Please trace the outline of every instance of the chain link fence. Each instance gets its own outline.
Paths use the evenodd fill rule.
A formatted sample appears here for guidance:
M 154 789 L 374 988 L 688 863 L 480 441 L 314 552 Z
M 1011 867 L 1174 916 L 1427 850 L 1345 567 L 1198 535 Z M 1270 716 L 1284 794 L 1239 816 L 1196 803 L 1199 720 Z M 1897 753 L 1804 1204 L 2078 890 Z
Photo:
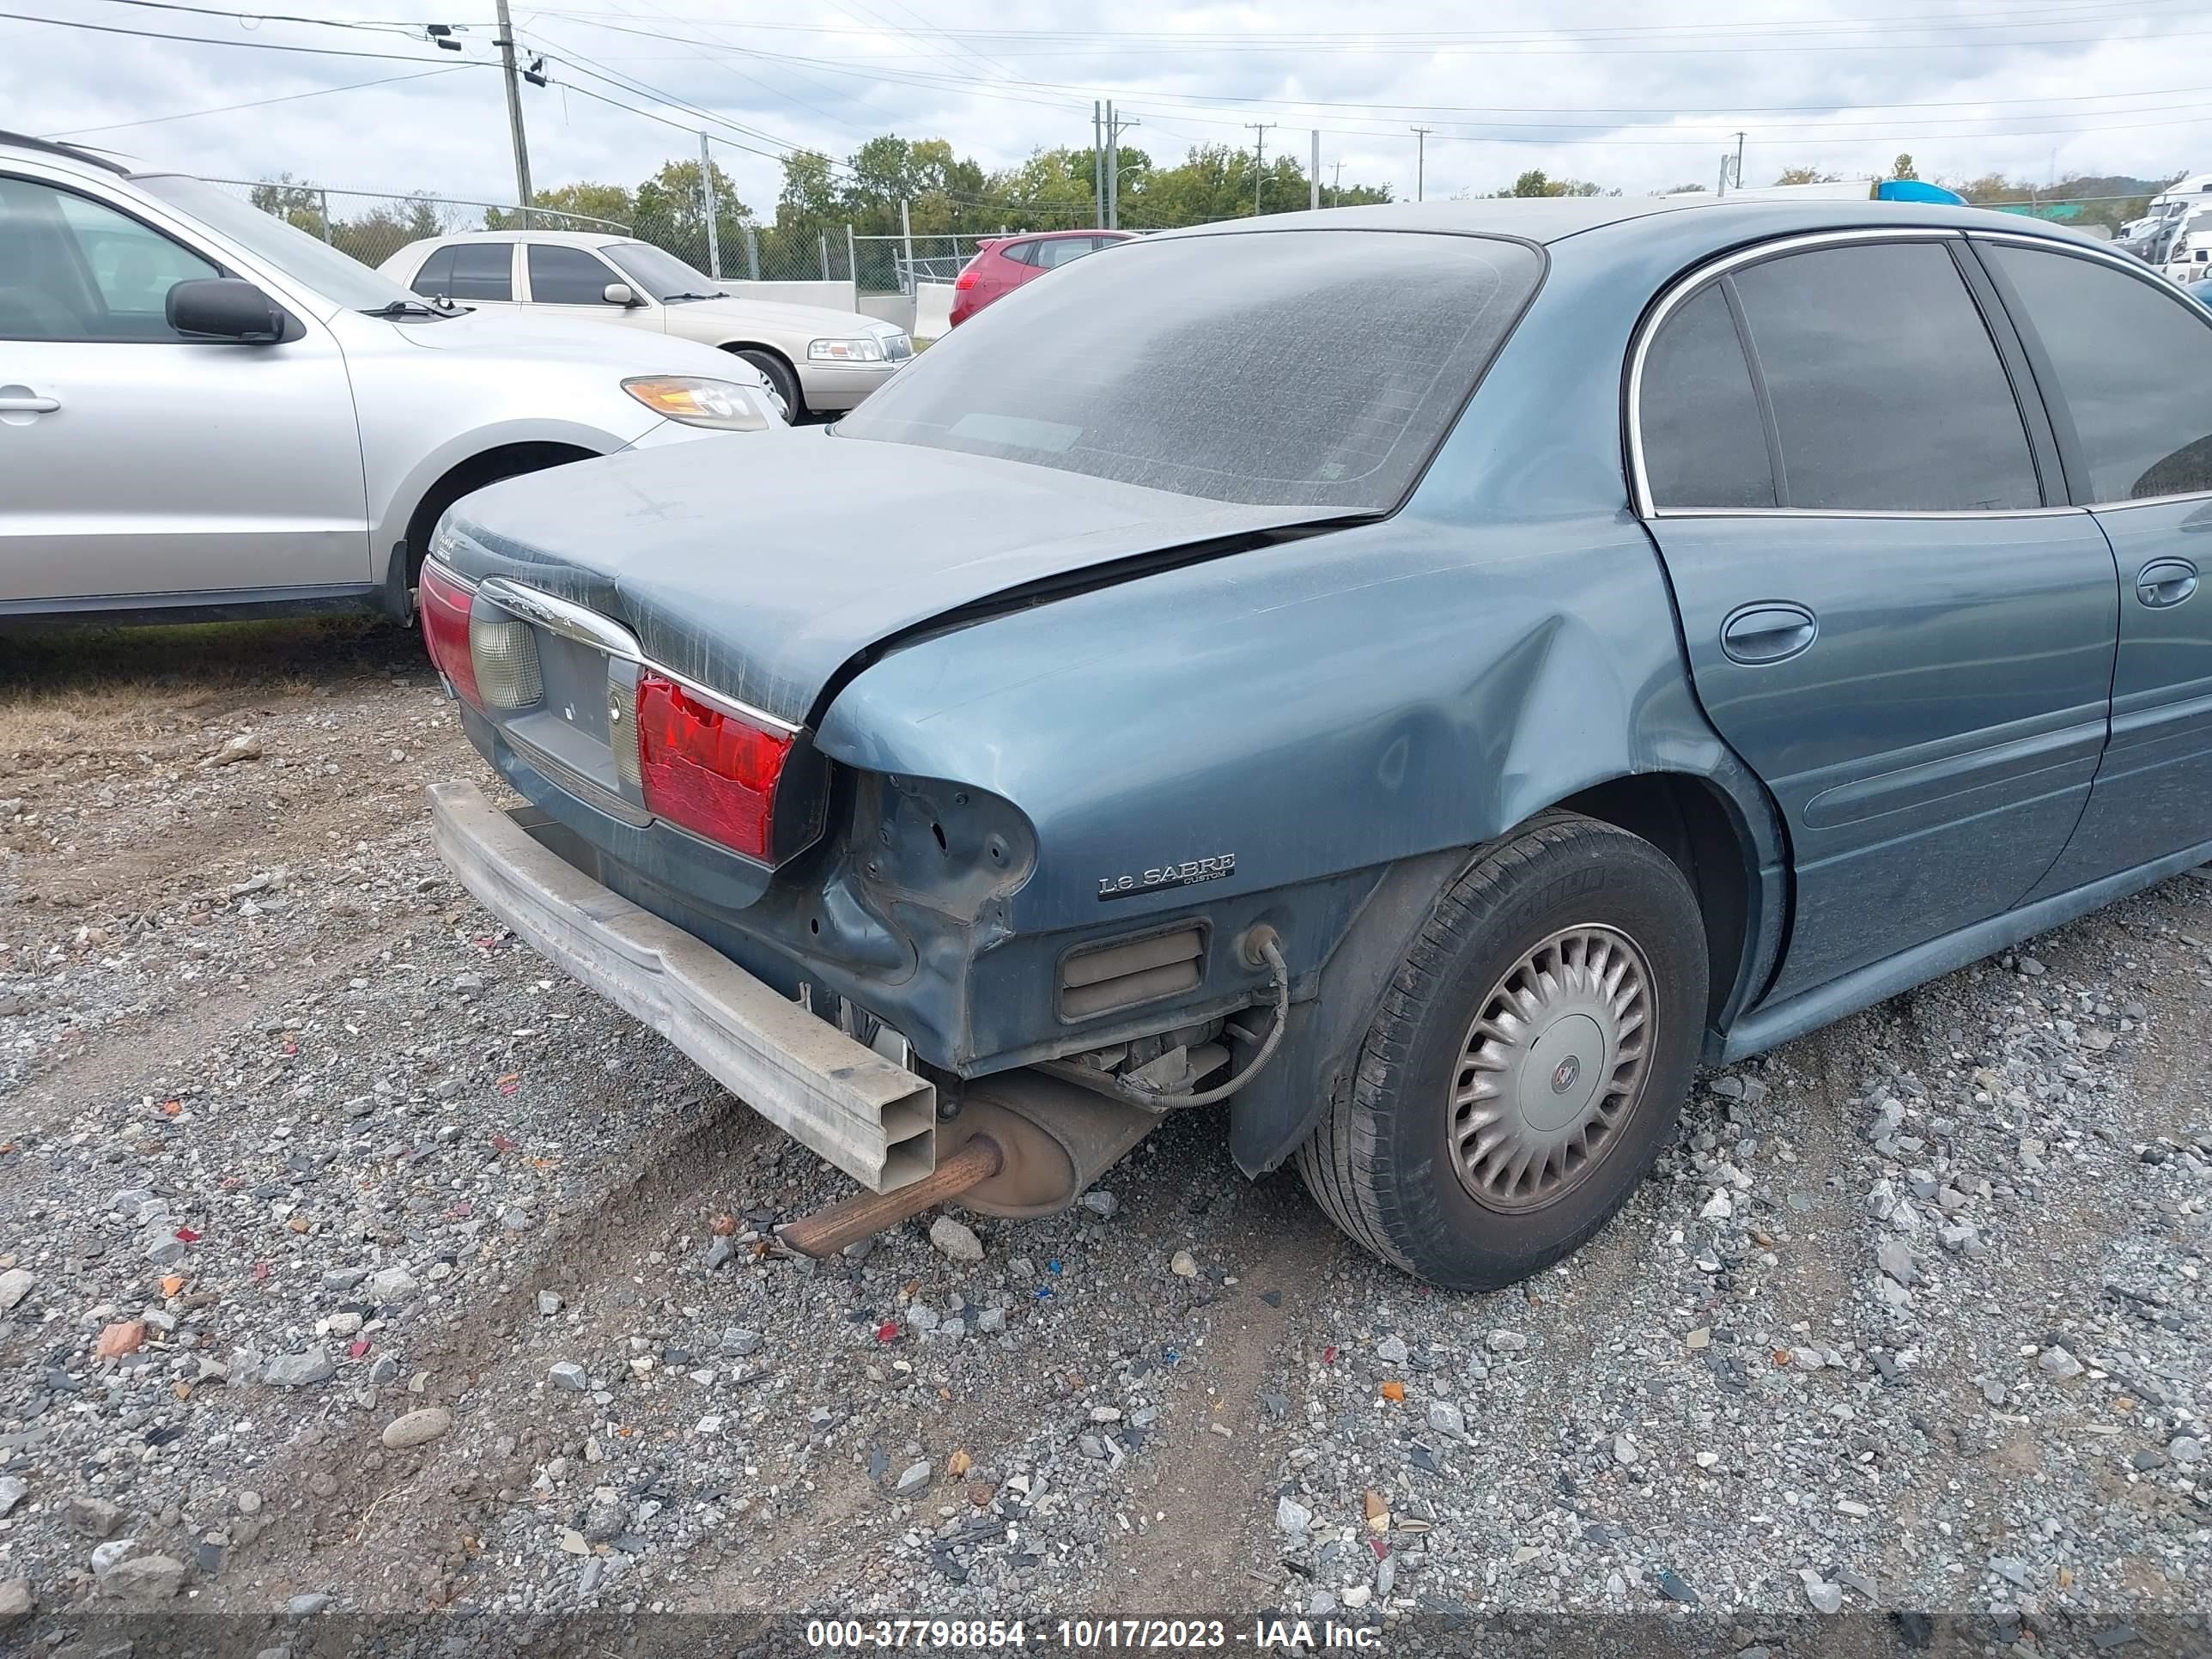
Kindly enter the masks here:
M 510 204 L 436 197 L 347 191 L 281 179 L 250 181 L 210 179 L 204 181 L 237 192 L 255 206 L 328 243 L 367 264 L 378 265 L 411 241 L 489 228 L 514 228 L 522 224 L 520 210 Z M 532 209 L 529 222 L 540 228 L 629 234 L 629 225 L 581 216 Z
M 986 239 L 1019 232 L 1016 226 L 982 234 L 860 234 L 850 224 L 800 228 L 760 225 L 723 213 L 710 224 L 701 204 L 624 222 L 546 209 L 431 195 L 362 191 L 327 187 L 282 177 L 258 181 L 207 179 L 371 265 L 378 265 L 411 241 L 479 230 L 533 228 L 629 235 L 658 246 L 718 281 L 852 281 L 858 294 L 914 295 L 917 283 L 951 283 Z

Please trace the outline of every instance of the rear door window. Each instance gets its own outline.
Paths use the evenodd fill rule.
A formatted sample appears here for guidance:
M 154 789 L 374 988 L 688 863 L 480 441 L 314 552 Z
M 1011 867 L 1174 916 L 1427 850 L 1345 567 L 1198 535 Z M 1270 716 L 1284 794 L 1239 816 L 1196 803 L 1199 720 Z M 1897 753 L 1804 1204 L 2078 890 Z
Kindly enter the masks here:
M 1770 507 L 1778 505 L 1757 393 L 1723 289 L 1714 283 L 1676 309 L 1661 327 L 1646 355 L 1640 389 L 1640 430 L 1646 476 L 1654 506 L 1675 509 Z
M 1779 438 L 1784 507 L 1844 511 L 2002 511 L 2041 506 L 2040 489 L 2025 426 L 2001 357 L 1944 241 L 1919 240 L 1822 246 L 1753 264 L 1731 274 Z
M 2013 291 L 2008 299 L 2023 329 L 2032 331 L 2051 365 L 2090 477 L 2075 482 L 2077 495 L 2097 504 L 2212 490 L 2212 319 L 2151 282 L 2087 258 L 1990 242 L 1981 251 Z
M 458 300 L 511 301 L 513 298 L 512 274 L 514 244 L 503 243 L 459 244 L 453 250 L 454 259 L 447 296 Z
M 835 429 L 848 437 L 958 450 L 1226 501 L 1322 507 L 1352 514 L 1387 511 L 1404 496 L 1449 428 L 1541 279 L 1542 257 L 1525 244 L 1482 236 L 1310 229 L 1173 237 L 1126 244 L 1111 261 L 1079 260 L 1049 283 L 1036 283 L 994 325 L 916 357 Z
M 434 251 L 424 262 L 410 284 L 413 291 L 427 297 L 446 297 L 450 295 L 455 249 L 447 246 Z

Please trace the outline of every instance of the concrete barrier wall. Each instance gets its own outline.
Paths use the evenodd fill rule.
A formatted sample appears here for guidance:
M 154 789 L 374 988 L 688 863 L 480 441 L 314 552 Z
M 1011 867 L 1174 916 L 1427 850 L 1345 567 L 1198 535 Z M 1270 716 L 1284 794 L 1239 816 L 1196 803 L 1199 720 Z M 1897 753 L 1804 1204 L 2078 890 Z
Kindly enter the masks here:
M 855 285 L 849 280 L 817 281 L 752 281 L 723 278 L 721 286 L 734 297 L 793 304 L 811 305 L 847 311 L 859 310 Z
M 949 332 L 951 325 L 950 313 L 954 289 L 952 283 L 922 283 L 917 284 L 915 321 L 910 331 L 915 338 L 934 340 Z
M 911 334 L 914 331 L 914 302 L 904 295 L 871 295 L 860 296 L 857 307 L 863 314 L 895 324 Z

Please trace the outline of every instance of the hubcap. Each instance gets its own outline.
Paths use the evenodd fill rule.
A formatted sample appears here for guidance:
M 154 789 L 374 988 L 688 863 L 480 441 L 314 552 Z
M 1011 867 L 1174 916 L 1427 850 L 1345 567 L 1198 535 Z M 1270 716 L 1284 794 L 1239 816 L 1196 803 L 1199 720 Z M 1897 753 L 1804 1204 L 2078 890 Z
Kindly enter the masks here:
M 1650 968 L 1630 937 L 1610 927 L 1587 923 L 1555 933 L 1530 949 L 1502 976 L 1480 1005 L 1465 1038 L 1453 1085 L 1451 1133 L 1456 1170 L 1470 1196 L 1491 1209 L 1522 1212 L 1551 1203 L 1572 1189 L 1601 1158 L 1642 1092 L 1655 1030 Z

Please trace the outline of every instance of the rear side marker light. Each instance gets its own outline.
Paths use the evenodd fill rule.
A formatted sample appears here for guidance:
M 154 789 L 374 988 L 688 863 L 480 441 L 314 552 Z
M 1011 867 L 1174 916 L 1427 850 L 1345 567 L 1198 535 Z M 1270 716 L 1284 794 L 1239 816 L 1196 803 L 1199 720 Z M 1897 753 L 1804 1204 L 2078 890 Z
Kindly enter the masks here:
M 428 653 L 458 696 L 475 708 L 482 708 L 471 650 L 471 614 L 474 592 L 444 574 L 434 565 L 425 563 L 418 577 L 417 600 Z
M 528 623 L 477 612 L 471 615 L 469 628 L 469 650 L 473 679 L 482 707 L 503 710 L 522 709 L 538 703 L 543 697 L 543 683 L 534 634 Z
M 793 734 L 769 729 L 701 698 L 671 679 L 648 672 L 638 681 L 635 706 L 638 765 L 645 806 L 655 815 L 750 858 L 770 861 L 776 793 L 794 742 Z
M 964 270 L 957 276 L 955 284 L 956 289 L 971 289 L 976 286 L 977 279 L 975 273 L 970 270 Z

